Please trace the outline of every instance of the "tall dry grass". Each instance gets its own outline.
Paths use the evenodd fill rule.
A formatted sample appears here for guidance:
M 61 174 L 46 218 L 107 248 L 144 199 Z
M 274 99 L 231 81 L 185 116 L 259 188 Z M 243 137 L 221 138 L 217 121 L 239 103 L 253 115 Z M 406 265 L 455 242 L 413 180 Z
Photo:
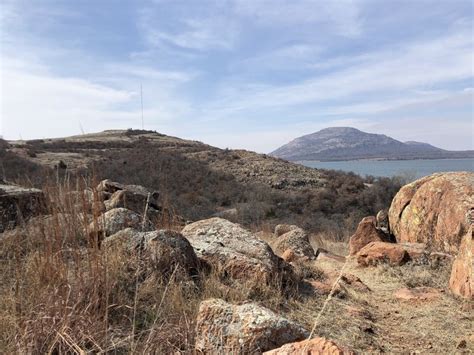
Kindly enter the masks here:
M 90 237 L 98 234 L 88 233 L 88 227 L 91 223 L 97 225 L 101 215 L 99 194 L 88 186 L 98 186 L 94 181 L 77 180 L 73 182 L 66 179 L 48 184 L 44 187 L 47 203 L 48 215 L 34 218 L 16 229 L 0 235 L 0 348 L 5 353 L 105 353 L 167 353 L 174 352 L 193 353 L 194 335 L 194 324 L 199 304 L 203 299 L 215 297 L 234 302 L 257 300 L 274 309 L 279 308 L 283 301 L 281 292 L 274 292 L 278 285 L 259 285 L 243 283 L 236 287 L 224 281 L 218 272 L 201 271 L 197 281 L 181 279 L 175 272 L 165 277 L 143 273 L 146 267 L 139 253 L 129 254 L 119 250 L 100 248 L 100 241 Z M 167 215 L 157 222 L 156 228 L 180 229 L 170 208 Z

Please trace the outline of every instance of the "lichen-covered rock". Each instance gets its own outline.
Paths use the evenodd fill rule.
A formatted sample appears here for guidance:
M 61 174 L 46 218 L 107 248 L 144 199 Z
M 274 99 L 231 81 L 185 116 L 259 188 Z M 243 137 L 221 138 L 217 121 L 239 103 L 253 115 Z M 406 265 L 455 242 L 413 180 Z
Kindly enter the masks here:
M 292 250 L 296 256 L 305 257 L 309 259 L 315 259 L 315 254 L 314 250 L 310 244 L 308 235 L 302 228 L 296 227 L 285 233 L 280 235 L 273 244 L 276 251 L 281 254 L 288 250 Z
M 12 228 L 34 216 L 36 216 L 45 212 L 45 199 L 42 191 L 38 189 L 21 187 L 16 185 L 6 184 L 0 180 L 0 233 Z
M 196 276 L 199 265 L 199 261 L 191 244 L 181 233 L 170 230 L 157 230 L 159 231 L 144 232 L 145 246 L 144 252 L 147 256 L 153 269 L 159 272 L 163 275 L 169 275 L 173 273 L 183 273 L 190 276 Z
M 364 217 L 361 222 L 360 222 L 354 235 L 352 235 L 349 241 L 350 255 L 354 255 L 358 252 L 364 247 L 371 242 L 388 242 L 389 240 L 388 236 L 382 231 L 376 227 L 376 218 L 372 216 Z
M 338 355 L 355 354 L 351 351 L 343 348 L 339 346 L 334 342 L 325 338 L 319 337 L 292 343 L 286 344 L 279 348 L 264 353 L 264 355 L 302 355 L 300 354 L 309 355 Z
M 177 277 L 186 276 L 196 276 L 199 265 L 199 262 L 194 250 L 188 240 L 178 232 L 164 229 L 155 231 L 145 232 L 141 232 L 131 228 L 127 228 L 104 240 L 102 247 L 110 253 L 116 251 L 130 255 L 138 256 L 142 261 L 145 266 L 144 270 L 154 274 L 159 278 L 167 278 L 174 273 Z
M 196 337 L 195 346 L 198 351 L 210 354 L 244 353 L 249 354 L 259 353 L 279 347 L 284 344 L 304 339 L 309 335 L 308 331 L 298 324 L 280 316 L 270 310 L 255 303 L 247 303 L 240 305 L 233 305 L 219 299 L 210 299 L 200 303 L 196 326 Z
M 109 237 L 123 229 L 130 227 L 139 230 L 146 231 L 150 231 L 154 229 L 152 224 L 146 219 L 144 220 L 142 216 L 134 211 L 123 208 L 116 208 L 106 212 L 100 216 L 94 221 L 89 224 L 89 234 L 95 234 L 99 235 L 101 239 Z
M 275 237 L 278 237 L 284 234 L 289 232 L 294 229 L 299 229 L 299 227 L 295 225 L 283 224 L 278 224 L 275 228 L 274 233 Z
M 144 233 L 136 229 L 128 227 L 128 228 L 123 229 L 112 235 L 108 237 L 102 241 L 101 247 L 108 251 L 118 250 L 127 252 L 131 253 L 143 249 L 144 243 Z
M 254 280 L 260 280 L 266 282 L 283 277 L 281 273 L 289 267 L 284 261 L 275 255 L 269 245 L 256 237 L 250 232 L 246 230 L 239 225 L 223 219 L 216 217 L 192 223 L 183 228 L 182 233 L 190 242 L 199 258 L 200 258 L 212 266 L 222 274 L 235 279 Z
M 150 190 L 140 185 L 126 185 L 108 180 L 102 180 L 97 187 L 97 190 L 102 196 L 107 197 L 104 203 L 107 210 L 110 210 L 116 208 L 126 208 L 142 214 L 144 213 L 145 209 L 150 208 L 157 210 L 161 209 L 158 202 L 159 194 L 158 192 Z
M 385 233 L 389 233 L 389 224 L 388 211 L 384 209 L 378 212 L 376 216 L 376 227 L 381 230 Z
M 411 260 L 415 260 L 429 254 L 425 253 L 424 245 L 419 243 L 404 243 L 400 244 L 396 243 L 378 242 L 371 242 L 360 250 L 356 255 L 357 261 L 359 265 L 364 266 L 376 265 L 380 263 L 387 263 L 393 266 L 401 265 Z
M 471 228 L 462 239 L 459 252 L 453 264 L 449 285 L 452 292 L 457 295 L 469 299 L 474 299 L 474 239 L 472 227 Z
M 473 205 L 474 187 L 474 172 L 451 172 L 449 173 L 438 173 L 423 178 L 402 187 L 393 200 L 389 212 L 389 221 L 391 233 L 396 237 L 397 242 L 417 242 L 426 243 L 429 248 L 435 251 L 442 251 L 454 254 L 458 251 L 462 236 L 466 234 L 469 228 L 469 212 Z

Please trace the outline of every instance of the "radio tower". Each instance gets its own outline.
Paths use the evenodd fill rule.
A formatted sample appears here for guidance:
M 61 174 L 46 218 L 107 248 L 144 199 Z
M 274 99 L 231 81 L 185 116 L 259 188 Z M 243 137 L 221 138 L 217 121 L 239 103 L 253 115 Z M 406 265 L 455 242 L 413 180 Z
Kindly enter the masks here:
M 142 126 L 142 130 L 144 130 L 144 122 L 143 105 L 143 97 L 142 84 L 140 84 L 141 101 L 141 114 Z

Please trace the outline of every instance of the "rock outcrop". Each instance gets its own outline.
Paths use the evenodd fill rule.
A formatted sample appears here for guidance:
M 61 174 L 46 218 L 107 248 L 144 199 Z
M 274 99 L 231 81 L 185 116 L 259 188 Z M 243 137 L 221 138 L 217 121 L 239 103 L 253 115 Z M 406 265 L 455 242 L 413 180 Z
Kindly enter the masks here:
M 349 241 L 350 255 L 354 255 L 358 252 L 364 247 L 368 244 L 372 242 L 389 242 L 388 236 L 381 230 L 377 228 L 376 223 L 377 223 L 376 218 L 372 216 L 364 217 L 361 222 L 360 222 L 354 235 L 352 235 Z
M 247 303 L 240 305 L 233 305 L 219 299 L 210 299 L 200 303 L 196 326 L 196 337 L 195 346 L 197 351 L 210 354 L 225 353 L 243 353 L 248 354 L 259 353 L 277 348 L 288 343 L 304 339 L 309 335 L 308 331 L 298 324 L 276 314 L 272 311 L 255 303 Z
M 471 228 L 462 239 L 459 252 L 453 264 L 449 285 L 452 292 L 457 295 L 469 299 L 474 299 L 474 242 L 473 229 Z
M 451 172 L 449 173 L 438 173 L 423 178 L 402 187 L 393 200 L 389 212 L 389 221 L 391 233 L 395 236 L 397 242 L 417 242 L 426 243 L 431 250 L 454 253 L 458 251 L 462 236 L 466 234 L 469 228 L 469 211 L 473 207 L 474 185 L 474 172 Z
M 221 275 L 235 279 L 250 280 L 257 280 L 268 282 L 273 279 L 285 277 L 280 273 L 289 267 L 284 261 L 275 255 L 269 245 L 256 237 L 250 232 L 246 230 L 239 225 L 220 218 L 215 217 L 189 224 L 183 228 L 182 233 L 190 242 L 199 258 L 200 258 L 220 272 Z
M 0 180 L 0 233 L 4 232 L 5 230 L 13 228 L 32 217 L 41 214 L 45 212 L 45 198 L 41 190 L 32 188 L 26 188 L 10 184 L 7 184 Z
M 309 259 L 315 259 L 315 254 L 314 250 L 310 244 L 308 234 L 302 229 L 298 227 L 294 226 L 294 228 L 283 234 L 279 235 L 273 245 L 275 249 L 279 254 L 284 254 L 287 250 L 291 250 L 297 257 L 305 257 Z
M 339 355 L 354 354 L 352 351 L 339 347 L 336 343 L 332 341 L 325 338 L 317 337 L 309 340 L 305 340 L 297 342 L 286 344 L 279 348 L 264 353 L 264 355 L 297 355 L 301 354 L 308 355 Z

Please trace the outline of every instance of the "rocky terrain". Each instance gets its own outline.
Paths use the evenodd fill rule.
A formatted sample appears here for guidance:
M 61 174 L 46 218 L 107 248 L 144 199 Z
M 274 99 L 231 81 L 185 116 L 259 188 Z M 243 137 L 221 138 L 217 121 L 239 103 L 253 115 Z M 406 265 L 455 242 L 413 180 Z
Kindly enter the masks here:
M 369 159 L 434 159 L 457 158 L 470 158 L 474 157 L 474 151 L 449 151 L 441 149 L 425 143 L 411 141 L 407 142 L 401 142 L 385 135 L 368 133 L 349 127 L 334 127 L 324 129 L 320 131 L 297 138 L 270 153 L 270 155 L 292 161 L 329 161 L 346 160 Z
M 265 223 L 271 228 L 280 223 L 296 224 L 313 232 L 331 232 L 340 239 L 348 238 L 360 219 L 366 214 L 373 214 L 389 205 L 392 198 L 403 182 L 397 178 L 380 178 L 364 179 L 353 174 L 310 168 L 265 155 L 247 151 L 219 149 L 202 143 L 167 136 L 151 131 L 128 130 L 124 131 L 111 131 L 64 138 L 27 141 L 0 142 L 0 158 L 4 178 L 28 186 L 39 188 L 60 178 L 74 184 L 76 180 L 88 180 L 91 186 L 104 179 L 109 179 L 130 185 L 143 185 L 160 192 L 156 199 L 172 214 L 182 216 L 185 220 L 194 221 L 215 216 L 222 216 L 249 227 Z
M 39 191 L 4 183 L 0 197 L 1 206 L 16 206 L 15 215 L 2 207 L 2 232 L 0 236 L 0 335 L 0 347 L 6 353 L 94 353 L 98 352 L 131 353 L 353 354 L 358 353 L 472 353 L 474 349 L 474 259 L 472 217 L 474 173 L 442 173 L 421 179 L 401 188 L 388 210 L 362 219 L 347 243 L 333 241 L 329 235 L 316 235 L 297 225 L 279 224 L 272 230 L 259 226 L 249 229 L 219 216 L 190 222 L 179 216 L 169 219 L 169 211 L 160 199 L 161 192 L 148 187 L 104 180 L 92 185 L 59 181 Z M 26 194 L 39 203 L 23 203 Z

